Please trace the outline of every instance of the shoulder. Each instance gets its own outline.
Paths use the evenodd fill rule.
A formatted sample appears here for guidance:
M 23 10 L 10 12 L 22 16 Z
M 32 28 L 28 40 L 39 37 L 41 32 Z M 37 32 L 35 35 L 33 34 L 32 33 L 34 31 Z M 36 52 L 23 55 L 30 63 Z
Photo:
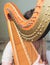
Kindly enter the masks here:
M 9 41 L 6 46 L 5 48 L 8 49 L 12 49 L 11 42 L 12 41 Z
M 2 58 L 2 62 L 12 62 L 13 51 L 12 50 L 11 42 L 9 41 L 6 46 L 3 52 Z
M 12 52 L 12 50 L 11 41 L 9 41 L 6 46 L 3 53 L 8 53 Z

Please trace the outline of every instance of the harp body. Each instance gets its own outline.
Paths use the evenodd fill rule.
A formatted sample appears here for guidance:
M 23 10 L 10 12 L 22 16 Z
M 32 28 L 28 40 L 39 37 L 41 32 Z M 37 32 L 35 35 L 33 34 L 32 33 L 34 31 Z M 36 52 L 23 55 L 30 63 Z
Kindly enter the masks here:
M 31 41 L 35 41 L 39 39 L 40 36 L 41 38 L 41 36 L 44 32 L 50 22 L 49 23 L 50 19 L 49 16 L 50 18 L 50 0 L 38 0 L 37 5 L 33 14 L 31 18 L 28 20 L 25 19 L 15 4 L 11 3 L 9 3 L 5 4 L 4 9 L 4 11 L 7 21 L 9 33 L 10 38 L 13 50 L 13 53 L 15 65 L 33 65 L 31 64 L 35 65 L 35 61 L 36 63 L 39 55 L 37 51 Z M 40 58 L 38 62 L 42 64 L 42 62 Z M 8 15 L 10 14 L 10 19 Z M 48 8 L 48 12 L 47 14 L 47 10 Z M 47 21 L 46 19 L 47 17 Z
M 32 43 L 29 41 L 24 40 L 21 37 L 19 33 L 18 30 L 15 25 L 14 22 L 12 20 L 11 23 L 8 21 L 8 23 L 9 25 L 8 26 L 9 27 L 9 32 L 11 32 L 11 33 L 9 34 L 10 35 L 10 40 L 11 40 L 12 46 L 13 47 L 13 56 L 14 56 L 14 62 L 15 62 L 15 65 L 32 65 L 38 59 L 38 56 L 39 56 L 38 52 L 36 50 Z M 14 32 L 12 33 L 12 32 Z M 11 25 L 11 26 L 10 26 Z M 41 62 L 41 61 L 40 62 Z

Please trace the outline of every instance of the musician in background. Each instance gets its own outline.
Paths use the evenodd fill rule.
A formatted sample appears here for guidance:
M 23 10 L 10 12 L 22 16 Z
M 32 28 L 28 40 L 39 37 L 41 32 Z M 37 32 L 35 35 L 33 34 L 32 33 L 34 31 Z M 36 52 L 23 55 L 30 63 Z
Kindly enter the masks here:
M 2 58 L 2 65 L 13 65 L 14 64 L 13 59 L 13 52 L 11 44 L 11 41 L 9 41 L 6 46 L 3 53 Z M 35 47 L 40 55 L 41 55 L 42 61 L 45 62 L 45 65 L 48 65 L 48 62 L 46 56 L 46 44 L 44 40 L 40 38 L 40 39 L 34 42 L 32 42 Z M 28 19 L 32 16 L 34 9 L 30 9 L 32 10 L 26 12 L 24 15 L 25 18 Z

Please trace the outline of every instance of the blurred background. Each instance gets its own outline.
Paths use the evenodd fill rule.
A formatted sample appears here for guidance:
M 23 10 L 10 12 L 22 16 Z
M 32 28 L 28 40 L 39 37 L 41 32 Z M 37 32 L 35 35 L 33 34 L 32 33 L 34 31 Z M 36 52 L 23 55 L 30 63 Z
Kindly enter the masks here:
M 2 54 L 4 49 L 6 45 L 9 40 L 8 30 L 5 16 L 4 15 L 4 4 L 8 2 L 14 2 L 18 7 L 22 13 L 23 14 L 27 11 L 31 9 L 35 8 L 37 1 L 38 0 L 0 0 L 0 64 L 1 62 Z M 49 32 L 44 39 L 45 39 L 47 47 L 47 54 L 50 53 L 50 32 Z M 50 57 L 50 55 L 46 56 L 48 57 L 49 56 Z M 50 59 L 50 58 L 49 58 L 49 59 Z

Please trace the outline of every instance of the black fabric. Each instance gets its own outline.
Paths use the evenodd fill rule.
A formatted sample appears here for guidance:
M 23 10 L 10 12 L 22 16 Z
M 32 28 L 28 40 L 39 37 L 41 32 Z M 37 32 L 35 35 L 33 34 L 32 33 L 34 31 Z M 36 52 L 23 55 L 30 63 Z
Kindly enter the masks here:
M 34 9 L 30 9 L 32 10 L 27 11 L 24 15 L 25 18 L 28 19 L 32 16 Z

